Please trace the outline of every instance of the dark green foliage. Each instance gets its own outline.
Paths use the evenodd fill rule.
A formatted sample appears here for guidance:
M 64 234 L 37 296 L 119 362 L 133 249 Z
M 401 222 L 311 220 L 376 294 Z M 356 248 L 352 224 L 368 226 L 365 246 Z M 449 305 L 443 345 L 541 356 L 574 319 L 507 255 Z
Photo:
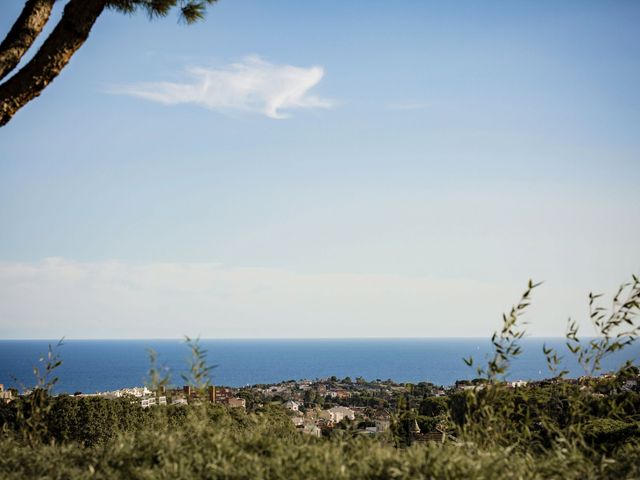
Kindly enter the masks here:
M 47 355 L 39 358 L 39 366 L 33 366 L 36 383 L 32 390 L 23 396 L 20 402 L 18 402 L 12 416 L 15 420 L 16 430 L 27 443 L 34 443 L 47 435 L 47 424 L 46 420 L 52 407 L 50 392 L 59 379 L 53 373 L 62 363 L 58 354 L 52 345 L 49 345 Z M 63 338 L 57 343 L 57 349 L 63 345 Z
M 143 428 L 149 421 L 149 412 L 145 411 L 135 399 L 126 398 L 110 399 L 95 397 L 60 397 L 53 400 L 51 411 L 47 418 L 49 436 L 59 442 L 76 442 L 91 445 L 102 443 L 115 437 L 121 433 Z
M 207 7 L 217 2 L 217 0 L 109 0 L 107 3 L 108 7 L 121 12 L 128 13 L 134 13 L 139 10 L 145 11 L 150 18 L 162 17 L 166 17 L 173 8 L 178 8 L 180 19 L 188 23 L 193 23 L 204 18 Z
M 7 425 L 16 425 L 16 410 L 14 405 L 0 402 L 0 427 Z
M 449 414 L 453 423 L 459 427 L 466 425 L 469 414 L 471 402 L 469 396 L 466 392 L 456 392 L 448 397 Z
M 640 438 L 640 422 L 626 422 L 609 418 L 595 418 L 585 423 L 583 431 L 587 442 L 595 448 L 602 449 L 609 451 L 614 447 Z
M 435 417 L 442 415 L 447 413 L 448 409 L 448 402 L 447 398 L 443 397 L 426 397 L 421 401 L 419 408 L 419 413 L 424 416 Z
M 610 456 L 587 455 L 571 447 L 558 451 L 549 451 L 534 455 L 503 448 L 479 448 L 471 444 L 415 444 L 408 448 L 401 449 L 363 437 L 342 436 L 330 439 L 314 439 L 292 431 L 290 421 L 273 410 L 253 415 L 223 413 L 213 421 L 196 408 L 190 406 L 189 420 L 179 428 L 166 429 L 148 428 L 125 433 L 103 444 L 84 447 L 73 442 L 58 444 L 44 444 L 35 449 L 7 436 L 0 438 L 0 475 L 3 479 L 54 478 L 140 479 L 145 478 L 189 479 L 194 478 L 227 479 L 245 479 L 249 478 L 280 479 L 311 478 L 315 479 L 462 478 L 552 478 L 578 479 L 593 478 L 636 478 L 640 473 L 640 447 L 632 441 Z
M 438 428 L 442 426 L 442 419 L 437 417 L 426 416 L 420 415 L 416 415 L 416 421 L 420 429 L 423 433 L 433 432 L 438 430 Z

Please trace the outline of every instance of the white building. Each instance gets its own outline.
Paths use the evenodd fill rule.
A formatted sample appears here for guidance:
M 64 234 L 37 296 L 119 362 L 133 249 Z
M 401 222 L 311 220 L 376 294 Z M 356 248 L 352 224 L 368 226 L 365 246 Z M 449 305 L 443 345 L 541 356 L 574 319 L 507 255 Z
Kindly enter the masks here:
M 166 405 L 167 403 L 166 398 L 167 397 L 163 396 L 158 397 L 152 396 L 148 397 L 145 397 L 140 400 L 140 403 L 143 408 L 147 408 L 152 406 L 161 405 Z
M 351 409 L 347 407 L 340 406 L 336 406 L 328 410 L 324 410 L 319 413 L 320 417 L 333 422 L 337 423 L 341 421 L 346 418 L 350 420 L 355 420 L 355 412 Z
M 102 392 L 95 395 L 111 398 L 118 398 L 126 396 L 133 396 L 139 398 L 143 398 L 152 395 L 153 391 L 152 393 L 147 387 L 134 387 L 130 388 L 124 388 L 119 390 Z M 92 394 L 84 394 L 81 396 L 89 396 Z
M 292 411 L 296 411 L 295 412 L 299 411 L 300 404 L 294 401 L 290 400 L 288 400 L 288 401 L 284 403 L 284 407 Z
M 13 400 L 12 391 L 10 390 L 5 390 L 3 384 L 0 384 L 0 403 L 8 403 Z

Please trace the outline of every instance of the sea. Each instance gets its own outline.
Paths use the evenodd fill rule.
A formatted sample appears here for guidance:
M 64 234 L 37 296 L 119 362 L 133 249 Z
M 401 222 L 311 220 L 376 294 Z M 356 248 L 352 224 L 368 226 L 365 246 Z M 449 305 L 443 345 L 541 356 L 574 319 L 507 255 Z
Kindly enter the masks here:
M 213 365 L 212 378 L 214 384 L 236 387 L 277 382 L 293 379 L 321 379 L 329 376 L 387 380 L 415 383 L 425 381 L 444 386 L 453 385 L 456 380 L 471 379 L 477 376 L 475 369 L 467 366 L 462 359 L 472 356 L 476 364 L 485 364 L 492 346 L 487 339 L 471 338 L 395 338 L 386 339 L 201 339 L 200 344 L 207 352 L 208 364 Z M 54 389 L 56 393 L 92 393 L 145 385 L 150 364 L 147 350 L 152 349 L 157 353 L 158 364 L 171 374 L 171 385 L 183 385 L 181 375 L 188 369 L 190 352 L 184 340 L 67 340 L 59 347 L 56 340 L 0 340 L 0 381 L 5 387 L 28 388 L 35 384 L 34 367 L 43 366 L 39 359 L 47 354 L 49 344 L 63 362 L 54 372 L 59 379 Z M 584 372 L 567 349 L 563 338 L 526 338 L 521 341 L 522 353 L 512 364 L 506 379 L 534 380 L 552 377 L 541 349 L 544 345 L 556 348 L 564 357 L 563 364 L 570 372 L 569 376 L 580 377 Z M 636 344 L 605 359 L 602 371 L 614 370 L 626 361 L 640 358 L 640 344 Z

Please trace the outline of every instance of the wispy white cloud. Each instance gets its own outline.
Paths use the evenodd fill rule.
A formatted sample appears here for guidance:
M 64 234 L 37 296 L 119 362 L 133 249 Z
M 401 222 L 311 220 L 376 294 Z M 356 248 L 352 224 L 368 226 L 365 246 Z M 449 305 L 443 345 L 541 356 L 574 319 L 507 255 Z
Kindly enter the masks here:
M 168 105 L 193 104 L 213 110 L 226 111 L 243 111 L 263 114 L 271 118 L 280 119 L 289 117 L 288 110 L 297 109 L 332 108 L 334 102 L 309 93 L 310 90 L 320 82 L 324 75 L 324 70 L 321 66 L 301 67 L 290 65 L 276 65 L 268 62 L 257 56 L 248 56 L 238 63 L 217 67 L 194 67 L 187 69 L 186 74 L 188 78 L 181 82 L 149 82 L 111 87 L 110 93 L 129 95 Z
M 387 108 L 391 110 L 419 110 L 427 108 L 430 106 L 428 103 L 418 102 L 403 102 L 399 103 L 391 103 L 387 105 Z

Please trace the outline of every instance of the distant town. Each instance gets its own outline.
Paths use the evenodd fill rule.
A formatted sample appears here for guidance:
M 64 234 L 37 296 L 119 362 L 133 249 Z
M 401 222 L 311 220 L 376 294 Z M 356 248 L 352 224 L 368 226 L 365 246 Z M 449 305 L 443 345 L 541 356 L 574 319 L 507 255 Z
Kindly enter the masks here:
M 146 387 L 123 388 L 119 390 L 95 393 L 75 392 L 74 397 L 128 398 L 146 408 L 164 405 L 181 405 L 208 403 L 254 411 L 269 405 L 278 405 L 285 409 L 294 425 L 300 432 L 317 437 L 326 436 L 336 429 L 342 429 L 365 435 L 381 435 L 389 430 L 393 414 L 405 410 L 423 410 L 425 400 L 441 397 L 447 397 L 466 390 L 479 390 L 485 388 L 486 380 L 481 379 L 457 381 L 453 386 L 439 386 L 428 382 L 410 383 L 398 383 L 389 379 L 368 381 L 361 377 L 339 379 L 335 376 L 323 379 L 307 380 L 289 380 L 274 384 L 259 384 L 237 388 L 211 385 L 201 389 L 185 386 L 181 388 L 161 387 L 154 391 Z M 505 382 L 507 388 L 543 387 L 552 383 L 563 382 L 586 385 L 593 377 L 582 377 L 577 379 L 558 378 L 531 382 L 520 380 Z M 428 431 L 422 431 L 416 421 L 411 432 L 415 440 L 420 441 L 445 439 L 445 429 L 436 425 Z M 640 391 L 640 373 L 624 380 L 621 387 L 622 391 Z M 7 403 L 18 397 L 16 389 L 5 389 L 0 383 L 0 401 Z M 594 380 L 602 382 L 612 378 L 612 374 L 603 374 Z

